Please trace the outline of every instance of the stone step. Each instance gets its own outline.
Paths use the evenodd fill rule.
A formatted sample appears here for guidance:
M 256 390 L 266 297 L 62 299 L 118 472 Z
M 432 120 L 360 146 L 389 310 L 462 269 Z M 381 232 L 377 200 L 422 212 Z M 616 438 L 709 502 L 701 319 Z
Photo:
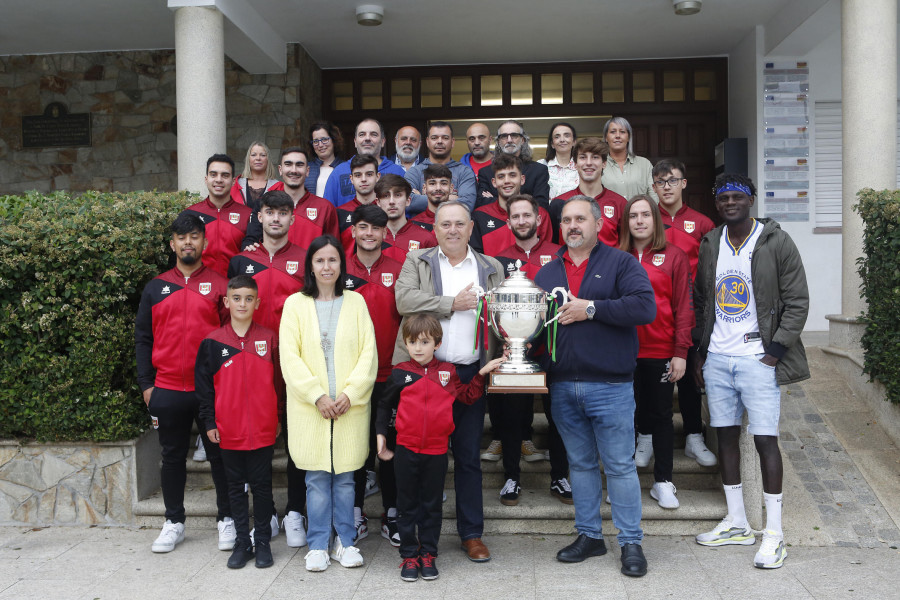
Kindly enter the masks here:
M 566 534 L 574 532 L 574 506 L 562 504 L 546 490 L 526 490 L 521 493 L 519 506 L 510 507 L 500 504 L 498 491 L 483 490 L 485 534 L 518 533 L 545 534 Z M 646 535 L 692 535 L 712 528 L 724 516 L 725 508 L 724 497 L 720 489 L 683 489 L 677 492 L 681 507 L 675 510 L 662 510 L 644 489 L 642 525 Z M 215 490 L 190 486 L 186 489 L 185 502 L 188 528 L 215 528 Z M 155 528 L 160 527 L 164 520 L 164 509 L 161 493 L 157 493 L 135 504 L 134 513 L 139 525 Z M 370 535 L 378 535 L 380 528 L 380 515 L 383 511 L 380 496 L 376 494 L 366 499 L 366 511 L 369 516 Z M 455 491 L 449 488 L 443 508 L 443 533 L 455 534 Z M 617 532 L 611 522 L 611 507 L 603 501 L 601 508 L 605 535 Z M 276 506 L 282 509 L 286 500 L 286 489 L 274 489 Z

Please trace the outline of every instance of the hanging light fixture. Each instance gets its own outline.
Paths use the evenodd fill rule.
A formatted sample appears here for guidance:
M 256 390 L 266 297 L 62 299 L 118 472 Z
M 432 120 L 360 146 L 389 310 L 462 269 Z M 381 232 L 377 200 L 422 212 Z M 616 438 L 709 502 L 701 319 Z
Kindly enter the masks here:
M 700 12 L 702 4 L 702 0 L 673 0 L 674 11 L 676 15 L 692 15 Z
M 384 10 L 382 6 L 376 5 L 361 5 L 356 8 L 356 16 L 358 24 L 364 26 L 378 26 L 383 22 L 384 14 Z

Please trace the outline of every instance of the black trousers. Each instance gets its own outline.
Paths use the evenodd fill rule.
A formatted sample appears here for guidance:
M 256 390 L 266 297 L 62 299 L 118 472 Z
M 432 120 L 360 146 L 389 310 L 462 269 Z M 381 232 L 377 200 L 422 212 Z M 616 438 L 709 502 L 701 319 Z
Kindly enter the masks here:
M 237 545 L 250 546 L 250 532 L 248 508 L 248 498 L 244 491 L 245 483 L 249 484 L 250 490 L 253 495 L 254 537 L 257 544 L 270 541 L 271 536 L 272 478 L 272 461 L 274 445 L 251 450 L 232 450 L 222 449 L 221 453 L 227 479 L 229 498 L 237 536 Z
M 400 554 L 402 558 L 412 558 L 424 553 L 437 554 L 442 518 L 442 495 L 448 464 L 448 454 L 432 455 L 418 454 L 398 444 L 393 460 L 396 477 L 398 518 L 397 523 L 400 540 Z
M 696 384 L 693 377 L 694 368 L 698 355 L 697 351 L 692 348 L 688 354 L 685 375 L 677 382 L 679 403 L 684 425 L 685 435 L 702 433 L 701 398 L 701 390 Z
M 226 477 L 218 444 L 211 442 L 207 436 L 205 424 L 200 423 L 197 396 L 192 392 L 184 392 L 155 387 L 152 392 L 148 408 L 154 427 L 158 432 L 162 458 L 161 473 L 161 486 L 165 508 L 165 518 L 175 523 L 185 523 L 184 495 L 186 480 L 186 461 L 192 438 L 191 432 L 192 424 L 196 423 L 200 432 L 207 455 L 216 492 L 217 521 L 231 516 Z
M 306 514 L 306 499 L 307 495 L 306 482 L 306 471 L 301 469 L 297 468 L 291 457 L 288 444 L 289 431 L 287 426 L 287 422 L 285 422 L 283 433 L 285 448 L 287 455 L 287 469 L 286 467 L 288 495 L 287 496 L 287 504 L 285 510 L 285 515 L 289 512 L 294 511 L 302 514 Z M 274 513 L 274 500 L 273 502 L 273 515 Z
M 377 450 L 375 426 L 379 401 L 383 394 L 387 384 L 386 382 L 375 382 L 371 399 L 369 438 L 369 455 L 363 467 L 354 473 L 354 481 L 355 491 L 354 506 L 362 508 L 364 504 L 366 479 L 368 470 L 375 470 L 375 459 L 377 455 Z M 396 484 L 393 461 L 378 463 L 378 477 L 384 511 L 396 507 Z M 392 437 L 395 444 L 396 432 L 388 438 L 388 447 L 392 448 Z
M 531 430 L 531 424 L 533 420 L 533 394 L 490 394 L 487 398 L 491 420 L 494 430 L 494 434 L 501 443 L 502 447 L 502 459 L 506 479 L 520 480 L 520 463 L 522 442 L 525 438 L 524 433 Z
M 542 394 L 542 402 L 544 411 L 548 420 L 548 450 L 550 454 L 551 474 L 551 482 L 560 479 L 568 477 L 569 465 L 564 443 L 553 419 L 551 408 L 552 402 L 550 394 Z
M 636 405 L 635 418 L 638 432 L 653 435 L 654 467 L 654 477 L 656 482 L 671 481 L 673 468 L 673 455 L 674 431 L 672 419 L 673 415 L 673 401 L 674 383 L 668 381 L 666 375 L 669 361 L 665 359 L 638 359 L 634 377 L 634 394 Z

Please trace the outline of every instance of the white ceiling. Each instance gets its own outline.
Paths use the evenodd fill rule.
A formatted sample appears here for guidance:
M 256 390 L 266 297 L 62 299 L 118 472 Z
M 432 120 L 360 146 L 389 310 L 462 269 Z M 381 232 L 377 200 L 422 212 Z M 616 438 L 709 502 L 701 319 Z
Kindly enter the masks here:
M 787 0 L 706 0 L 699 15 L 675 16 L 671 0 L 445 0 L 441 2 L 414 0 L 214 0 L 248 4 L 287 42 L 300 42 L 322 68 L 334 68 L 445 64 L 516 63 L 725 55 L 758 24 L 777 23 L 782 15 L 791 16 Z M 164 0 L 3 0 L 3 16 L 0 20 L 0 55 L 172 48 L 174 44 L 173 14 Z M 384 23 L 377 27 L 362 27 L 355 23 L 355 6 L 372 3 L 384 6 Z M 827 0 L 790 0 L 818 10 Z

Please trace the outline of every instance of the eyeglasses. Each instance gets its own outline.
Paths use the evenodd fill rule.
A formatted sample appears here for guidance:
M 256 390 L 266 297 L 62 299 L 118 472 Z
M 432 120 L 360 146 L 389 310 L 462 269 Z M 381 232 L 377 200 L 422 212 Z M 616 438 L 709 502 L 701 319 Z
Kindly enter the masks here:
M 656 180 L 653 182 L 657 187 L 661 188 L 670 187 L 674 188 L 678 186 L 685 178 L 671 178 L 667 180 Z
M 331 141 L 332 137 L 321 137 L 323 138 L 318 138 L 311 140 L 312 145 L 321 145 L 325 144 L 330 141 Z
M 519 133 L 500 133 L 497 137 L 501 140 L 505 138 L 513 140 L 519 139 L 523 137 L 523 134 Z

